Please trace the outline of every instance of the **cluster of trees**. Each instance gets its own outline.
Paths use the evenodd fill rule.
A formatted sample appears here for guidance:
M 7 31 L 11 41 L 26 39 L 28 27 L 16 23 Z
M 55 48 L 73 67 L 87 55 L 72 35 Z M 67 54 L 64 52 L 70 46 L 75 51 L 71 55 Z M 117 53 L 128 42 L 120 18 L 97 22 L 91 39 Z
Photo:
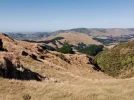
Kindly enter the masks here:
M 92 44 L 92 45 L 85 46 L 84 48 L 79 48 L 78 51 L 85 54 L 92 56 L 96 56 L 99 52 L 103 51 L 104 46 L 102 45 L 96 45 Z
M 78 50 L 78 52 L 86 54 L 91 56 L 95 56 L 100 52 L 102 51 L 104 46 L 102 45 L 90 45 L 86 46 L 85 44 L 81 43 L 79 43 L 78 46 L 75 47 L 76 50 Z M 64 44 L 62 48 L 58 48 L 57 51 L 63 53 L 67 54 L 68 53 L 73 54 L 74 52 L 71 45 L 67 44 L 65 44 L 65 46 Z
M 74 52 L 72 48 L 73 47 L 68 44 L 65 44 L 65 46 L 64 44 L 62 48 L 58 48 L 57 51 L 62 53 L 69 54 L 67 53 L 72 54 L 74 53 Z

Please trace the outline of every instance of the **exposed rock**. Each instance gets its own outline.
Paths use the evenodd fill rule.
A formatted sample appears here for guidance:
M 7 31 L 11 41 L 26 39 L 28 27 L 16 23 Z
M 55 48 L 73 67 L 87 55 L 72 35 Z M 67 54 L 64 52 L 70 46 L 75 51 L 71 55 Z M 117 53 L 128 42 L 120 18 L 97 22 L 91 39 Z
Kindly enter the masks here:
M 28 53 L 26 51 L 22 51 L 22 55 L 24 56 L 28 56 Z
M 32 59 L 37 60 L 37 56 L 33 54 L 28 55 L 32 58 Z
M 0 41 L 0 51 L 4 51 L 5 49 L 3 47 L 3 42 L 1 38 Z
M 3 48 L 3 43 L 1 38 L 0 40 L 0 49 L 2 52 Z
M 40 75 L 37 73 L 33 72 L 30 70 L 23 67 L 23 65 L 21 65 L 20 61 L 16 59 L 13 59 L 9 58 L 11 59 L 4 57 L 0 64 L 0 76 L 6 78 L 12 79 L 12 78 L 16 79 L 25 80 L 33 80 L 42 81 L 40 80 L 44 79 L 48 77 L 44 77 Z
M 45 56 L 39 56 L 41 57 L 39 58 L 44 60 L 45 58 Z
M 76 55 L 72 54 L 74 55 L 70 54 L 66 57 L 72 62 L 75 63 L 75 62 L 78 63 L 84 63 L 89 64 L 90 63 L 89 58 L 89 57 L 85 55 L 81 55 L 75 54 Z
M 37 50 L 39 52 L 43 52 L 44 50 L 40 47 L 38 45 Z

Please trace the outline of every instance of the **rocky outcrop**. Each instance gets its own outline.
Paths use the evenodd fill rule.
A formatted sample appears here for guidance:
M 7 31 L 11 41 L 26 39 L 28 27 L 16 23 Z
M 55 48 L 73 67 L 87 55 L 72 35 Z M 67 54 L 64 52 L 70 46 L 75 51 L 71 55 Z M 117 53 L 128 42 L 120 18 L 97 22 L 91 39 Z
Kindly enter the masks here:
M 90 61 L 88 56 L 87 55 L 83 55 L 75 54 L 74 55 L 70 54 L 66 56 L 68 57 L 67 58 L 73 63 L 83 63 L 90 64 Z
M 44 60 L 45 58 L 45 56 L 39 56 L 41 57 L 39 58 Z
M 24 67 L 23 66 L 18 59 L 13 58 L 3 57 L 3 58 L 0 63 L 0 76 L 6 78 L 12 79 L 13 77 L 13 79 L 26 80 L 34 80 L 41 81 L 46 78 L 48 77 L 44 77 L 35 72 L 30 71 L 32 70 L 27 69 Z
M 28 53 L 26 51 L 22 51 L 21 55 L 24 56 L 28 56 Z
M 0 40 L 0 51 L 4 50 L 3 49 L 3 43 L 1 38 Z
M 32 59 L 37 60 L 37 56 L 33 54 L 28 55 L 32 58 Z
M 3 42 L 1 38 L 0 40 L 0 51 L 6 51 L 3 47 Z

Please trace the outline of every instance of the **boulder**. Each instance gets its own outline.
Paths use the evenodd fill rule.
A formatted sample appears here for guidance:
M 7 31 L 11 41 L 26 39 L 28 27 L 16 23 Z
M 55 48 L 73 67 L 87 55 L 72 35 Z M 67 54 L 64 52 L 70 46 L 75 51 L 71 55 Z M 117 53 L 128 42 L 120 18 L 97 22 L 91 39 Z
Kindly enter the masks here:
M 32 59 L 37 60 L 37 56 L 33 54 L 28 55 L 32 58 Z
M 26 51 L 22 51 L 21 55 L 26 56 L 28 56 L 28 53 Z

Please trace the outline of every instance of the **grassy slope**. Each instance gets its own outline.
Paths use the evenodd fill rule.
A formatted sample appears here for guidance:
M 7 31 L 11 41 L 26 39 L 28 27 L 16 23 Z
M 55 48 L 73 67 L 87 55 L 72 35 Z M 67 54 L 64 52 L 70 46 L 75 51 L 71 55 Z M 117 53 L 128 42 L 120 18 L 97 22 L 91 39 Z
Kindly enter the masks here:
M 64 44 L 64 42 L 68 42 L 70 44 L 77 45 L 77 44 L 82 42 L 83 43 L 87 45 L 90 44 L 94 44 L 98 45 L 102 44 L 92 39 L 92 37 L 86 34 L 79 33 L 75 32 L 64 32 L 66 33 L 61 33 L 57 35 L 48 37 L 46 38 L 42 38 L 42 40 L 49 41 L 47 40 L 51 40 L 57 37 L 63 37 L 64 39 L 59 40 L 60 42 Z M 58 47 L 63 47 L 59 44 L 57 44 Z
M 63 55 L 72 62 L 70 64 L 58 57 L 53 54 L 55 52 L 44 52 L 45 59 L 44 60 L 37 58 L 42 61 L 37 61 L 32 59 L 28 57 L 24 57 L 20 55 L 19 58 L 24 67 L 28 68 L 33 71 L 45 76 L 45 75 L 49 77 L 51 79 L 40 82 L 34 81 L 22 81 L 11 79 L 13 80 L 11 80 L 0 78 L 0 100 L 23 100 L 23 96 L 27 94 L 31 96 L 31 100 L 133 100 L 134 96 L 134 89 L 133 85 L 134 79 L 123 79 L 125 80 L 118 79 L 114 79 L 100 72 L 94 71 L 91 64 L 87 64 L 88 59 L 83 55 L 77 55 L 79 54 L 71 55 Z M 15 41 L 15 42 L 11 41 L 8 39 L 9 43 L 5 38 L 5 41 L 4 46 L 11 52 L 16 52 L 16 56 L 17 56 L 18 52 L 24 49 L 25 47 L 28 52 L 36 53 L 36 44 L 31 44 L 31 43 Z M 53 81 L 57 79 L 57 82 Z
M 131 42 L 123 43 L 117 45 L 113 48 L 109 50 L 104 51 L 101 53 L 96 57 L 97 63 L 104 72 L 112 76 L 117 77 L 130 77 L 134 76 L 134 66 L 133 68 L 134 64 L 134 41 L 129 41 Z
M 1 100 L 23 100 L 22 97 L 23 96 L 27 94 L 31 96 L 31 100 L 133 100 L 134 96 L 134 89 L 133 85 L 134 79 L 129 79 L 119 80 L 113 79 L 106 79 L 97 80 L 85 79 L 81 78 L 83 79 L 77 79 L 75 82 L 71 83 L 66 82 L 56 83 L 43 82 L 29 81 L 20 81 L 12 80 L 0 79 L 1 83 L 0 81 L 1 88 L 0 86 L 0 96 Z
M 82 63 L 78 63 L 79 59 L 83 57 L 83 55 L 79 55 L 79 57 L 77 54 L 72 56 L 73 57 L 71 61 L 73 62 L 73 65 L 70 65 L 63 61 L 57 57 L 50 53 L 49 53 L 45 56 L 49 56 L 47 59 L 42 62 L 38 62 L 31 59 L 28 59 L 24 57 L 21 58 L 21 61 L 24 66 L 30 68 L 30 69 L 39 73 L 55 79 L 59 79 L 57 83 L 49 81 L 38 82 L 36 81 L 22 81 L 11 79 L 13 80 L 4 79 L 0 78 L 0 100 L 23 100 L 22 96 L 27 95 L 31 96 L 31 100 L 133 100 L 134 96 L 133 97 L 134 90 L 133 85 L 134 79 L 114 79 L 108 76 L 104 75 L 100 72 L 93 71 L 87 64 Z M 67 53 L 66 57 L 67 59 L 69 55 Z M 82 60 L 87 61 L 84 58 L 80 60 Z M 77 57 L 77 61 L 75 60 Z

